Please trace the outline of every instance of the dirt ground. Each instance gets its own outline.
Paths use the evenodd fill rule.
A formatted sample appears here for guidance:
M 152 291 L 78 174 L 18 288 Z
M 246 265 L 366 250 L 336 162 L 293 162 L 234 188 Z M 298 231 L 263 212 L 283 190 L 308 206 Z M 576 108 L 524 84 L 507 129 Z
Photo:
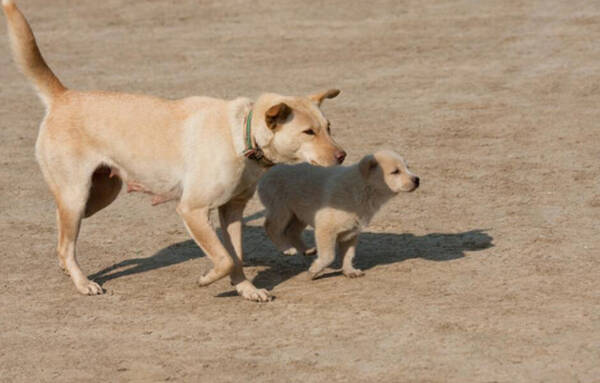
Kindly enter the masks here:
M 272 303 L 258 304 L 239 299 L 226 279 L 202 289 L 194 282 L 211 264 L 187 234 L 171 203 L 152 208 L 148 196 L 123 194 L 113 205 L 84 222 L 77 252 L 83 269 L 108 291 L 103 296 L 83 297 L 56 265 L 54 203 L 34 160 L 33 147 L 44 108 L 10 59 L 3 16 L 0 22 L 0 227 L 2 250 L 0 258 L 0 382 L 60 381 L 357 382 L 600 382 L 600 2 L 586 0 L 560 1 L 278 1 L 272 2 L 228 1 L 20 0 L 50 65 L 68 87 L 149 93 L 174 99 L 195 94 L 220 97 L 255 96 L 264 91 L 298 95 L 338 86 L 344 94 L 323 104 L 336 138 L 349 153 L 348 164 L 381 147 L 395 148 L 406 157 L 423 182 L 418 192 L 400 196 L 386 206 L 361 238 L 356 260 L 367 276 L 350 281 L 334 270 L 326 277 L 309 283 L 303 275 L 311 259 L 279 256 L 262 230 L 262 208 L 255 197 L 247 210 L 244 244 L 248 276 L 277 296 Z

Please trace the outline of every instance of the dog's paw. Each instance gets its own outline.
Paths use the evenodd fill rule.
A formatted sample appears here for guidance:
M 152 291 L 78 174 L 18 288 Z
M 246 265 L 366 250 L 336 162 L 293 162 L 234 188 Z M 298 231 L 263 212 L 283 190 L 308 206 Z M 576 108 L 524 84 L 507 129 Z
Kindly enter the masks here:
M 204 287 L 207 286 L 213 282 L 208 274 L 210 273 L 206 273 L 206 274 L 200 277 L 199 277 L 197 282 L 200 287 Z
M 269 292 L 265 289 L 257 289 L 250 281 L 246 280 L 235 286 L 237 291 L 239 295 L 248 300 L 258 302 L 267 302 L 272 300 L 272 297 Z
M 304 255 L 307 256 L 312 256 L 317 254 L 317 250 L 315 246 L 304 251 Z
M 100 295 L 104 293 L 104 291 L 102 287 L 97 283 L 92 281 L 86 280 L 79 283 L 76 286 L 79 292 L 84 295 Z
M 230 269 L 223 269 L 212 268 L 210 270 L 200 277 L 199 277 L 197 282 L 200 287 L 204 287 L 209 285 L 222 278 L 230 273 Z M 232 267 L 233 263 L 231 266 Z
M 64 264 L 65 263 L 61 260 L 59 260 L 58 263 L 58 265 L 60 269 L 65 275 L 69 276 L 70 274 L 68 270 Z
M 314 270 L 308 270 L 306 274 L 306 278 L 309 280 L 313 280 L 318 278 L 319 277 L 323 274 L 324 270 L 312 271 Z
M 356 278 L 364 276 L 365 274 L 362 270 L 358 269 L 352 269 L 348 270 L 343 270 L 343 273 L 346 277 L 351 278 Z

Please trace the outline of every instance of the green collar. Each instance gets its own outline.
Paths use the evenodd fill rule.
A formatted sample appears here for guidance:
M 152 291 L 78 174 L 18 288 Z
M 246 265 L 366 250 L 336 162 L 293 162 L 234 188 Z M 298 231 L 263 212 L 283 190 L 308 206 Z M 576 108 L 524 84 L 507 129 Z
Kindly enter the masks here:
M 247 117 L 246 122 L 246 150 L 253 149 L 251 134 L 251 121 L 253 112 L 251 108 Z
M 247 158 L 255 161 L 260 165 L 264 167 L 270 167 L 274 165 L 274 163 L 265 157 L 263 152 L 258 145 L 254 143 L 252 138 L 251 131 L 251 124 L 253 112 L 251 109 L 246 120 L 245 129 L 245 141 L 246 147 L 244 151 L 243 150 L 243 155 Z

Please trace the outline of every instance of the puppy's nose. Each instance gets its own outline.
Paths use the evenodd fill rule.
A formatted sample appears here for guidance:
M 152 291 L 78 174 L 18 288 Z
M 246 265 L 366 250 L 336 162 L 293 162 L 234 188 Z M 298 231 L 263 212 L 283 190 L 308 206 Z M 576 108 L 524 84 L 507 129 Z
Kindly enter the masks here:
M 419 187 L 420 183 L 420 178 L 418 177 L 414 177 L 413 184 L 414 182 L 415 188 Z
M 338 164 L 342 164 L 345 159 L 347 155 L 348 154 L 344 151 L 338 151 L 335 153 L 335 157 L 338 163 Z

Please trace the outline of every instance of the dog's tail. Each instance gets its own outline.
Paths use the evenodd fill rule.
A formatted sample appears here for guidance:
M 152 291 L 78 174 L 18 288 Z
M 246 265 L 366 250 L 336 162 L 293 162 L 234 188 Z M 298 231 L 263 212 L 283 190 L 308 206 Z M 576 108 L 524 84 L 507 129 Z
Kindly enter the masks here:
M 38 94 L 44 103 L 49 106 L 54 98 L 67 90 L 48 66 L 40 52 L 32 31 L 25 17 L 17 7 L 13 0 L 2 0 L 2 6 L 8 22 L 8 29 L 14 58 L 21 71 L 31 80 L 38 92 Z

